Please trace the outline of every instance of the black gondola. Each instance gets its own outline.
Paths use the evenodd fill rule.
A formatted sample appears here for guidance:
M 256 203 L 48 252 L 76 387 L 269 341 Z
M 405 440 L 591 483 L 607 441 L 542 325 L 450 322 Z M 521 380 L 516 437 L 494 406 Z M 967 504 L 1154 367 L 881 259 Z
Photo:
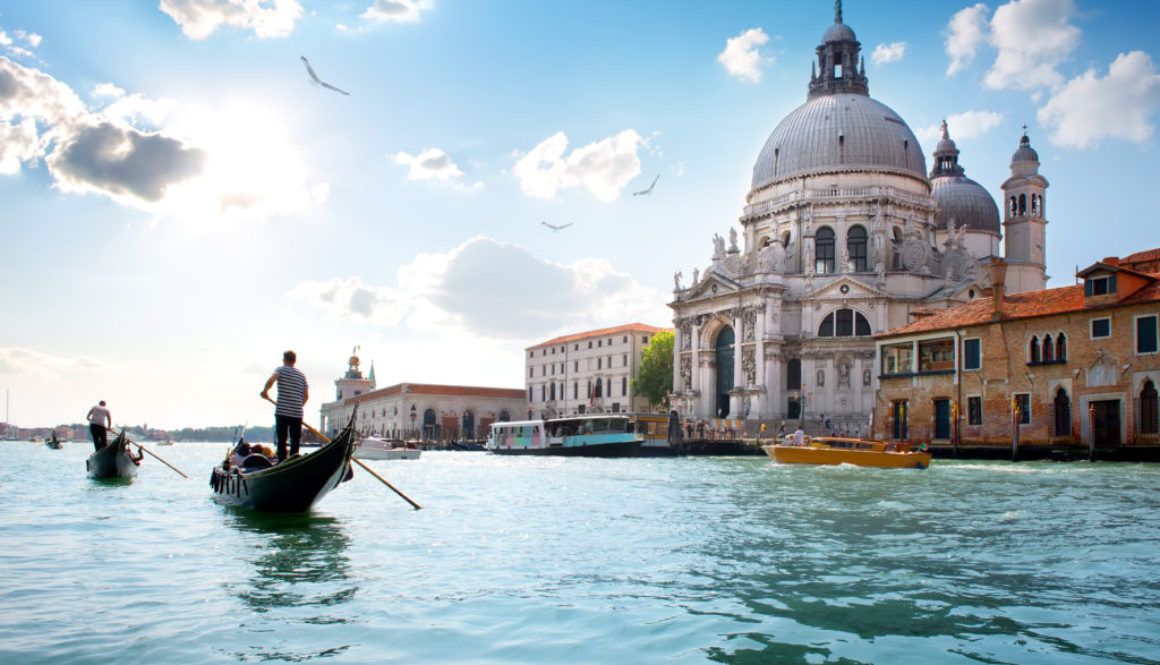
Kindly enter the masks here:
M 54 432 L 51 439 L 44 442 L 47 448 L 55 450 L 59 450 L 63 448 L 63 444 L 57 437 L 56 433 Z
M 129 447 L 130 441 L 122 431 L 112 442 L 89 456 L 86 461 L 87 475 L 91 478 L 130 478 L 136 475 L 140 461 L 140 457 L 134 457 Z
M 210 483 L 216 503 L 261 511 L 286 513 L 306 511 L 351 474 L 351 456 L 354 449 L 353 419 L 339 435 L 316 451 L 290 458 L 273 466 L 266 459 L 252 454 L 243 469 L 215 467 L 211 475 Z

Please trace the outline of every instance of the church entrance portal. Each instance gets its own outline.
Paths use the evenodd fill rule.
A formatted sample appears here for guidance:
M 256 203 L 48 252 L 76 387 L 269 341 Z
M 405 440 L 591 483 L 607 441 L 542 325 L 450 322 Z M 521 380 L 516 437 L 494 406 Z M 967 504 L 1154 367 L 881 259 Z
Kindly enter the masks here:
M 729 392 L 734 386 L 734 374 L 733 376 L 735 334 L 733 328 L 727 326 L 721 330 L 717 337 L 715 348 L 716 354 L 716 397 L 715 408 L 717 417 L 724 418 L 730 416 L 730 399 Z

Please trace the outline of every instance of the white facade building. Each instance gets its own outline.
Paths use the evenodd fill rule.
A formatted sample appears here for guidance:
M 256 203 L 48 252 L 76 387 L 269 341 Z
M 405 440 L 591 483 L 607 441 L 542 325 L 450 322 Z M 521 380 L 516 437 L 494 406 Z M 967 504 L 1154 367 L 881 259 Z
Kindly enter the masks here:
M 654 335 L 671 329 L 634 323 L 558 337 L 527 348 L 525 376 L 526 386 L 525 415 L 529 417 L 556 417 L 586 413 L 649 412 L 648 399 L 634 394 L 631 383 L 637 374 L 644 351 Z
M 909 323 L 915 311 L 947 307 L 983 295 L 989 284 L 988 264 L 996 255 L 1005 229 L 1007 258 L 1020 275 L 1008 285 L 1017 290 L 1042 289 L 1045 283 L 1045 179 L 1038 174 L 1038 157 L 1024 134 L 1011 163 L 1012 177 L 1003 185 L 1006 214 L 1001 226 L 998 207 L 985 189 L 965 176 L 945 123 L 929 175 L 919 141 L 895 111 L 870 97 L 859 44 L 852 29 L 843 23 L 839 1 L 834 22 L 822 36 L 806 102 L 788 115 L 771 133 L 756 161 L 738 235 L 730 228 L 728 241 L 715 234 L 710 264 L 692 272 L 692 284 L 683 285 L 677 272 L 674 294 L 674 405 L 681 417 L 707 418 L 792 419 L 828 415 L 834 423 L 865 423 L 872 408 L 877 382 L 872 335 Z

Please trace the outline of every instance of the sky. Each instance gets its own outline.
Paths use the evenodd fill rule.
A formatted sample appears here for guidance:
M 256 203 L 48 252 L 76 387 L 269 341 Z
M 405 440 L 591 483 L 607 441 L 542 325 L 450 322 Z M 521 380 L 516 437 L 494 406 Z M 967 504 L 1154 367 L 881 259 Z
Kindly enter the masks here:
M 272 423 L 272 407 L 257 396 L 285 349 L 294 349 L 313 389 L 307 418 L 314 421 L 357 344 L 365 372 L 373 361 L 379 387 L 411 381 L 523 388 L 524 348 L 558 335 L 632 322 L 670 327 L 673 274 L 709 264 L 713 236 L 738 227 L 757 154 L 782 117 L 805 102 L 814 49 L 834 17 L 834 2 L 635 0 L 106 0 L 0 0 L 0 389 L 5 390 L 5 419 L 23 428 L 80 422 L 91 405 L 107 399 L 115 422 L 165 428 Z M 998 199 L 1024 125 L 1051 185 L 1046 198 L 1049 287 L 1073 284 L 1076 267 L 1160 245 L 1153 200 L 1159 80 L 1156 47 L 1160 5 L 1150 2 L 1019 0 L 1003 2 L 845 0 L 842 17 L 861 41 L 871 96 L 900 113 L 923 144 L 929 170 L 941 120 L 946 119 L 967 173 Z M 348 94 L 311 84 L 303 56 L 321 80 Z

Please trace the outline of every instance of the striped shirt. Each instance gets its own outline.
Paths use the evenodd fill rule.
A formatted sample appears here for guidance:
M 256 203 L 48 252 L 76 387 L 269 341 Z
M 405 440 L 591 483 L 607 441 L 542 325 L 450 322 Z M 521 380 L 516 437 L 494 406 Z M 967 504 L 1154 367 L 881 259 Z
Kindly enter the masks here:
M 281 416 L 297 418 L 303 418 L 303 397 L 308 385 L 304 374 L 296 368 L 286 365 L 281 365 L 274 372 L 277 376 L 278 393 L 275 414 Z

